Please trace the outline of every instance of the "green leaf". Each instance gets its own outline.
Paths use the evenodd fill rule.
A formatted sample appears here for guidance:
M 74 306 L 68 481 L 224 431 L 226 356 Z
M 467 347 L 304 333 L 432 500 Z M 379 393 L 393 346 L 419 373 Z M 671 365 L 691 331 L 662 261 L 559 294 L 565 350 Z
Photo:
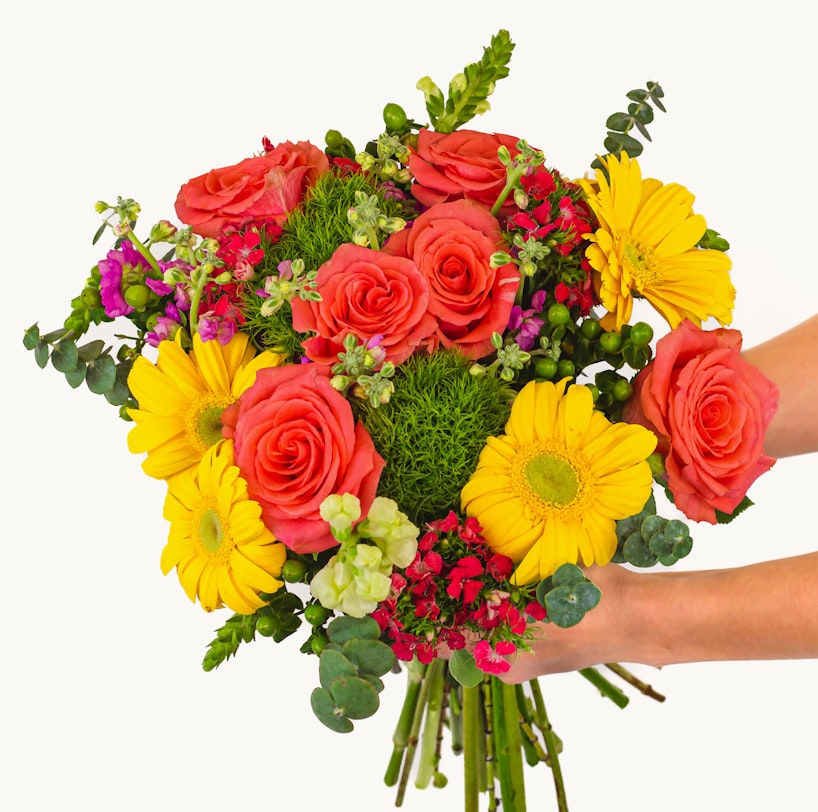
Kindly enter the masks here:
M 626 539 L 622 547 L 623 554 L 627 562 L 638 567 L 645 568 L 653 566 L 657 560 L 656 556 L 653 554 L 639 532 L 635 532 Z
M 80 386 L 85 379 L 87 370 L 87 366 L 84 361 L 80 360 L 77 365 L 77 366 L 73 371 L 67 372 L 65 374 L 66 379 L 70 386 L 75 389 Z
M 375 640 L 380 637 L 380 629 L 376 621 L 370 617 L 356 618 L 348 616 L 341 616 L 332 620 L 327 629 L 328 636 L 331 641 L 341 644 L 353 638 L 358 638 Z
M 98 229 L 95 233 L 92 241 L 92 245 L 95 245 L 99 240 L 102 235 L 105 231 L 107 227 L 107 222 L 103 222 L 103 223 Z
M 378 640 L 354 638 L 349 640 L 343 644 L 342 649 L 344 656 L 356 666 L 361 676 L 366 674 L 378 677 L 390 671 L 395 661 L 395 656 L 391 648 L 386 644 Z
M 51 351 L 51 347 L 44 340 L 40 340 L 34 349 L 35 361 L 41 369 L 47 365 Z
M 473 654 L 465 649 L 460 649 L 452 652 L 449 661 L 449 670 L 453 678 L 461 685 L 469 688 L 473 688 L 479 685 L 486 676 L 484 672 L 476 666 L 476 662 Z
M 605 125 L 607 129 L 623 133 L 628 131 L 632 125 L 632 117 L 622 112 L 618 112 L 611 115 L 606 121 Z
M 581 568 L 574 564 L 570 563 L 564 563 L 555 571 L 552 577 L 552 582 L 554 587 L 564 587 L 562 586 L 572 587 L 585 581 L 586 578 Z
M 354 727 L 351 721 L 343 715 L 338 713 L 334 701 L 328 692 L 321 688 L 315 688 L 311 694 L 310 701 L 312 709 L 317 718 L 327 727 L 336 732 L 344 733 L 351 732 Z
M 78 347 L 79 358 L 85 361 L 92 361 L 97 359 L 101 354 L 105 347 L 105 343 L 101 340 L 95 340 Z
M 58 341 L 69 338 L 73 336 L 73 331 L 66 328 L 62 328 L 52 331 L 42 336 L 41 335 L 41 340 L 50 344 L 52 344 Z
M 662 532 L 667 523 L 665 519 L 655 514 L 645 516 L 640 528 L 640 532 L 644 540 L 649 542 L 654 535 Z
M 71 340 L 61 340 L 55 346 L 51 356 L 51 361 L 54 368 L 63 373 L 73 371 L 76 367 L 79 359 L 76 345 Z
M 86 382 L 89 389 L 96 394 L 102 394 L 111 389 L 114 385 L 116 381 L 116 366 L 114 361 L 108 354 L 93 362 L 89 363 L 86 378 Z
M 619 133 L 609 132 L 607 137 L 604 142 L 605 149 L 610 153 L 618 156 L 623 149 L 630 158 L 638 157 L 642 152 L 643 148 L 642 144 L 632 137 L 623 133 Z
M 347 717 L 353 719 L 362 719 L 372 716 L 378 709 L 380 703 L 378 692 L 368 681 L 356 676 L 337 678 L 332 684 L 329 691 L 337 709 Z
M 568 628 L 578 624 L 586 614 L 578 604 L 577 598 L 572 589 L 568 587 L 559 587 L 550 591 L 546 596 L 545 603 L 549 619 L 561 628 Z
M 39 333 L 39 329 L 37 324 L 34 324 L 24 332 L 23 343 L 25 349 L 30 350 L 35 349 L 40 340 Z
M 346 676 L 357 676 L 357 669 L 354 664 L 341 653 L 335 650 L 329 649 L 325 647 L 319 657 L 319 680 L 322 687 L 329 690 L 330 686 L 336 679 Z

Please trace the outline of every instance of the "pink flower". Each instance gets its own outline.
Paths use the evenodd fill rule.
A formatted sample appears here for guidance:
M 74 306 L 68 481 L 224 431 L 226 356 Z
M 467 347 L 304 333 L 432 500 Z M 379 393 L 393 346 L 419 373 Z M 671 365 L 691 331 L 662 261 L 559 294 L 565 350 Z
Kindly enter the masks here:
M 504 658 L 517 651 L 514 643 L 510 641 L 497 641 L 493 648 L 487 640 L 481 640 L 474 648 L 473 653 L 477 667 L 487 673 L 494 674 L 501 674 L 510 670 L 510 663 Z

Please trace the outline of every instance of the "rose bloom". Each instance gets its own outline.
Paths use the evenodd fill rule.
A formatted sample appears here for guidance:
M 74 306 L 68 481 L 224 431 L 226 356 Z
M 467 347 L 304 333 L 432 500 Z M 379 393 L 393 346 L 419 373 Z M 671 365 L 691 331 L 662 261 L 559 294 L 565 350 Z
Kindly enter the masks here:
M 472 199 L 491 209 L 504 187 L 506 180 L 506 169 L 498 158 L 498 147 L 507 146 L 512 157 L 518 154 L 517 144 L 518 139 L 511 136 L 466 130 L 459 130 L 449 134 L 434 132 L 424 129 L 419 131 L 417 147 L 409 157 L 409 167 L 415 181 L 411 188 L 416 199 L 425 206 L 465 198 Z M 501 213 L 507 214 L 516 209 L 511 194 L 505 203 Z
M 317 273 L 315 288 L 321 297 L 320 301 L 310 302 L 296 298 L 291 301 L 293 328 L 300 332 L 316 332 L 316 336 L 306 339 L 303 344 L 306 355 L 316 363 L 329 366 L 338 362 L 338 353 L 343 351 L 343 338 L 350 333 L 365 341 L 382 335 L 378 345 L 385 353 L 385 359 L 397 365 L 403 362 L 436 327 L 436 321 L 428 312 L 430 295 L 428 283 L 411 260 L 348 243 L 340 246 Z
M 478 359 L 492 352 L 491 333 L 503 331 L 508 323 L 519 283 L 519 272 L 512 262 L 493 269 L 490 262 L 492 254 L 504 248 L 498 220 L 479 204 L 466 200 L 434 205 L 416 219 L 411 227 L 393 235 L 384 248 L 385 252 L 411 258 L 426 279 L 431 292 L 429 310 L 438 323 L 431 344 L 458 348 L 468 359 Z
M 175 205 L 177 216 L 196 233 L 204 237 L 218 238 L 229 227 L 239 229 L 256 222 L 282 224 L 289 213 L 300 204 L 309 185 L 330 168 L 328 159 L 320 149 L 305 141 L 294 143 L 287 141 L 275 147 L 264 155 L 246 159 L 235 165 L 214 169 L 189 181 L 180 188 Z
M 756 478 L 771 468 L 775 460 L 763 453 L 765 431 L 777 408 L 778 389 L 756 368 L 741 357 L 742 336 L 738 330 L 720 329 L 705 331 L 686 320 L 657 342 L 655 359 L 639 373 L 634 383 L 634 394 L 622 414 L 625 420 L 645 425 L 659 436 L 658 452 L 664 453 L 669 487 L 677 507 L 691 520 L 717 523 L 716 510 L 729 515 L 735 510 Z
M 319 505 L 331 494 L 350 494 L 358 497 L 365 516 L 373 501 L 384 464 L 363 424 L 355 422 L 349 402 L 330 385 L 329 375 L 313 364 L 297 364 L 259 371 L 253 386 L 244 392 L 240 400 L 222 414 L 225 436 L 234 440 L 235 462 L 247 483 L 250 496 L 261 505 L 264 523 L 278 540 L 297 553 L 319 552 L 337 545 L 328 525 L 320 516 Z

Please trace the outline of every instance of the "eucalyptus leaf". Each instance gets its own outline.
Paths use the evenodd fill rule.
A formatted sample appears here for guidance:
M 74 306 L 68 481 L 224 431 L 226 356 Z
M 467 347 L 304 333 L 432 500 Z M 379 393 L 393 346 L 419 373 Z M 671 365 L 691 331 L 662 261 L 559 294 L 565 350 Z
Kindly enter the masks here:
M 30 350 L 35 349 L 40 340 L 38 324 L 34 324 L 24 332 L 23 343 L 25 349 Z
M 40 340 L 34 349 L 35 361 L 41 369 L 47 365 L 51 351 L 51 347 L 44 340 Z
M 336 732 L 346 733 L 352 731 L 354 727 L 351 721 L 343 715 L 338 713 L 334 701 L 328 692 L 321 688 L 315 688 L 312 693 L 310 699 L 312 709 L 317 718 L 327 727 Z
M 357 676 L 358 671 L 354 664 L 340 652 L 325 647 L 321 653 L 319 659 L 319 679 L 321 686 L 328 691 L 334 680 L 346 676 Z
M 329 691 L 337 709 L 350 719 L 362 719 L 372 716 L 378 709 L 380 703 L 378 692 L 368 681 L 356 676 L 337 678 L 332 684 Z
M 356 666 L 361 676 L 365 674 L 380 676 L 390 671 L 395 661 L 395 656 L 390 647 L 386 644 L 378 640 L 373 640 L 356 638 L 349 640 L 343 644 L 342 649 L 344 656 Z
M 473 688 L 477 686 L 482 682 L 486 675 L 482 670 L 477 667 L 473 654 L 465 649 L 459 649 L 451 653 L 449 660 L 449 670 L 453 678 L 461 685 L 468 688 Z
M 657 533 L 661 533 L 667 523 L 663 518 L 655 514 L 652 514 L 645 517 L 641 524 L 640 531 L 643 538 L 644 539 L 649 542 Z
M 105 347 L 105 342 L 101 340 L 95 340 L 78 347 L 78 353 L 80 358 L 84 361 L 89 361 L 96 360 L 102 353 Z
M 633 565 L 638 567 L 645 568 L 653 566 L 656 562 L 657 558 L 650 550 L 639 532 L 630 535 L 623 544 L 622 550 L 626 560 Z
M 69 338 L 73 336 L 73 331 L 66 328 L 62 328 L 53 331 L 41 336 L 41 340 L 50 344 L 52 344 L 58 341 Z
M 54 347 L 51 357 L 51 363 L 59 372 L 66 373 L 75 369 L 79 359 L 77 347 L 71 340 L 60 340 Z
M 564 563 L 555 571 L 552 577 L 553 587 L 559 587 L 566 586 L 571 587 L 583 582 L 587 579 L 581 568 L 574 564 L 570 563 Z
M 550 620 L 561 628 L 569 628 L 579 623 L 584 616 L 585 612 L 579 605 L 575 594 L 570 587 L 565 586 L 551 590 L 546 597 L 546 609 Z
M 110 356 L 106 355 L 89 364 L 86 376 L 86 382 L 89 389 L 96 394 L 102 394 L 109 390 L 114 386 L 116 379 L 116 373 L 115 362 Z
M 380 635 L 380 628 L 375 620 L 370 617 L 356 618 L 348 616 L 339 616 L 332 620 L 327 629 L 328 638 L 333 642 L 341 644 L 353 638 L 372 639 L 378 639 Z
M 80 386 L 85 379 L 87 370 L 87 366 L 84 361 L 80 360 L 74 370 L 65 373 L 66 379 L 70 386 L 75 389 Z

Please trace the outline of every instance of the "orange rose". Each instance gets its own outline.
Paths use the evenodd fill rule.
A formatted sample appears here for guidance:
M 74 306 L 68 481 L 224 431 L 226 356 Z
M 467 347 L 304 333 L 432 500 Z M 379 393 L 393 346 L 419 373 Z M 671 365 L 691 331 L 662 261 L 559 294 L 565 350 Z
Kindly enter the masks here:
M 677 507 L 691 520 L 717 523 L 716 510 L 729 515 L 735 510 L 756 478 L 771 468 L 776 460 L 765 455 L 763 449 L 765 431 L 777 408 L 778 391 L 775 385 L 740 355 L 742 339 L 740 331 L 725 329 L 706 331 L 684 320 L 677 328 L 658 341 L 655 359 L 636 377 L 633 397 L 622 414 L 625 420 L 645 425 L 660 437 L 658 449 L 664 455 L 669 487 Z
M 520 153 L 516 146 L 518 139 L 507 135 L 486 133 L 467 130 L 458 130 L 449 134 L 434 132 L 424 129 L 419 132 L 417 147 L 409 157 L 409 167 L 415 181 L 411 188 L 416 199 L 426 206 L 465 198 L 472 199 L 491 209 L 504 187 L 506 180 L 506 169 L 498 159 L 498 148 L 502 145 L 507 147 L 512 157 Z M 507 214 L 514 209 L 513 198 L 509 197 L 502 213 Z
M 490 260 L 493 253 L 504 248 L 498 220 L 479 204 L 466 200 L 434 205 L 416 219 L 411 227 L 393 235 L 385 246 L 383 251 L 411 259 L 426 279 L 431 293 L 429 311 L 438 322 L 432 341 L 447 348 L 456 347 L 468 358 L 478 359 L 492 352 L 491 336 L 493 332 L 503 332 L 508 323 L 519 283 L 519 272 L 512 262 L 493 269 Z
M 329 170 L 329 161 L 322 151 L 308 142 L 294 143 L 287 141 L 261 156 L 246 159 L 233 166 L 214 169 L 208 173 L 192 179 L 181 187 L 175 205 L 178 217 L 195 232 L 203 237 L 217 238 L 229 227 L 239 229 L 254 223 L 274 222 L 279 225 L 285 221 L 288 214 L 300 204 L 309 185 L 321 174 Z
M 299 332 L 314 332 L 318 334 L 303 341 L 306 355 L 314 362 L 324 365 L 338 363 L 338 353 L 343 351 L 343 338 L 350 333 L 361 339 L 367 340 L 380 336 L 378 347 L 385 352 L 385 359 L 397 365 L 403 362 L 435 328 L 435 319 L 427 312 L 430 295 L 427 283 L 412 261 L 347 242 L 341 245 L 318 271 L 315 288 L 321 297 L 320 301 L 310 302 L 296 298 L 291 302 L 293 327 Z
M 330 385 L 329 377 L 313 364 L 296 364 L 261 370 L 253 386 L 244 392 L 240 400 L 224 413 L 225 435 L 233 438 L 236 464 L 247 482 L 250 496 L 261 505 L 264 523 L 279 540 L 297 553 L 319 552 L 338 544 L 318 511 L 321 503 L 328 495 L 349 493 L 359 498 L 365 516 L 374 498 L 384 462 L 363 425 L 355 422 L 349 402 Z

